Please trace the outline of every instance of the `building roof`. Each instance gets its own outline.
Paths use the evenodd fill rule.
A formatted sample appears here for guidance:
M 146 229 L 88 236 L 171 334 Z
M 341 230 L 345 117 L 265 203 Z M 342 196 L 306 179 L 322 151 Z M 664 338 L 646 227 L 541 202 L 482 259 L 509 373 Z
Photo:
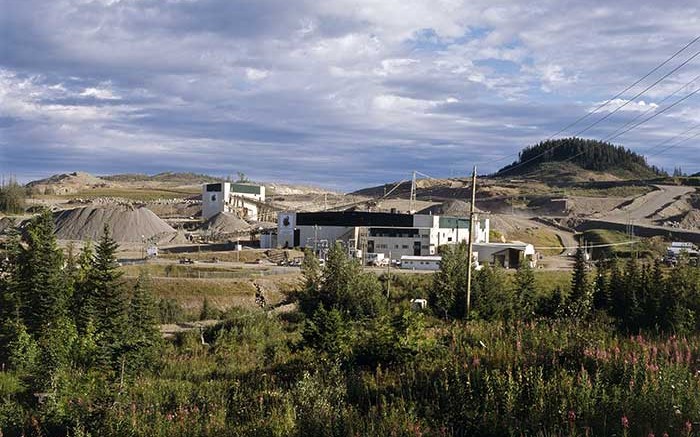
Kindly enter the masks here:
M 414 256 L 404 255 L 400 257 L 402 261 L 441 261 L 441 256 Z

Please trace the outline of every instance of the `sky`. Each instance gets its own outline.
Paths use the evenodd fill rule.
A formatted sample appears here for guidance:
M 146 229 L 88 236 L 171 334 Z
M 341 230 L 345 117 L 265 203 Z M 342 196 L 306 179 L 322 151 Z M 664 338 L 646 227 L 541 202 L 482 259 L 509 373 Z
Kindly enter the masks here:
M 700 24 L 700 5 L 695 1 L 635 1 L 345 0 L 0 0 L 0 174 L 27 181 L 57 173 L 80 171 L 101 174 L 188 171 L 224 176 L 242 172 L 254 180 L 313 184 L 343 191 L 408 178 L 414 170 L 436 177 L 465 176 L 475 164 L 480 174 L 492 172 L 516 159 L 518 150 L 547 138 L 623 90 L 696 37 Z M 649 163 L 668 169 L 678 166 L 689 172 L 700 171 L 699 136 L 664 150 L 696 132 L 690 129 L 700 122 L 700 92 L 664 112 L 666 107 L 700 87 L 700 55 L 638 98 L 634 96 L 700 51 L 700 40 L 631 90 L 560 136 L 574 135 L 621 105 L 627 105 L 580 135 L 603 140 L 630 121 L 665 112 L 612 141 L 648 156 Z

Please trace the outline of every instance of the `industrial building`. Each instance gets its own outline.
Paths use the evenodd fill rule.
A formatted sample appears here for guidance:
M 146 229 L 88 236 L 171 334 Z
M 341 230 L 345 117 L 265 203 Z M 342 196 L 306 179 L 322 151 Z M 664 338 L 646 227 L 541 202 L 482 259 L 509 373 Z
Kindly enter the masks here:
M 505 243 L 484 243 L 478 242 L 473 245 L 474 254 L 478 256 L 477 260 L 480 265 L 486 263 L 492 265 L 498 265 L 507 268 L 518 268 L 521 262 L 528 262 L 532 268 L 536 267 L 537 259 L 537 255 L 534 247 L 532 244 L 516 241 Z
M 242 218 L 249 220 L 255 221 L 259 220 L 259 212 L 261 208 L 265 206 L 265 186 L 246 183 L 235 183 L 224 182 L 216 183 L 204 184 L 202 188 L 202 219 L 207 220 L 219 213 L 236 213 Z
M 465 218 L 430 215 L 351 211 L 342 212 L 283 212 L 278 214 L 278 224 L 276 246 L 282 248 L 300 247 L 325 248 L 339 241 L 353 254 L 360 256 L 370 253 L 382 253 L 393 260 L 397 260 L 404 256 L 426 256 L 437 255 L 439 246 L 453 244 L 469 240 L 469 219 Z M 473 242 L 489 243 L 489 220 L 476 217 Z M 272 238 L 265 243 L 272 244 Z

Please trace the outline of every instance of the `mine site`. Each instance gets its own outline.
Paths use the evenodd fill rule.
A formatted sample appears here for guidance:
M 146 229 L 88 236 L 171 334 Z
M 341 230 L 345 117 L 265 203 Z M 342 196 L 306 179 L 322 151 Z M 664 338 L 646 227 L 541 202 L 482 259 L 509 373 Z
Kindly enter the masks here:
M 700 152 L 700 8 L 693 1 L 509 0 L 283 0 L 0 0 L 0 437 L 638 437 L 700 437 Z
M 605 171 L 588 170 L 585 160 L 577 162 L 542 162 L 514 172 L 505 167 L 500 173 L 477 176 L 474 210 L 471 206 L 471 177 L 437 179 L 415 170 L 404 179 L 343 194 L 319 187 L 250 181 L 242 174 L 237 181 L 190 173 L 96 176 L 82 172 L 55 175 L 25 184 L 28 195 L 22 213 L 0 218 L 0 233 L 22 228 L 35 212 L 45 207 L 52 211 L 57 239 L 63 248 L 98 241 L 106 226 L 119 247 L 118 257 L 129 277 L 137 274 L 139 264 L 153 270 L 159 280 L 203 280 L 216 283 L 221 292 L 211 303 L 223 311 L 235 302 L 253 305 L 255 285 L 270 289 L 276 303 L 284 300 L 279 291 L 299 276 L 305 249 L 310 249 L 323 262 L 333 244 L 341 244 L 348 256 L 370 271 L 431 272 L 440 269 L 440 248 L 469 240 L 471 216 L 475 266 L 494 265 L 514 272 L 522 262 L 541 271 L 571 271 L 576 250 L 583 247 L 591 263 L 612 257 L 660 260 L 670 266 L 676 262 L 677 247 L 685 247 L 692 262 L 697 263 L 697 246 L 700 242 L 700 194 L 696 177 L 662 175 L 645 166 L 614 163 Z M 202 303 L 196 295 L 181 298 L 180 304 L 192 311 Z M 569 147 L 566 140 L 552 143 L 548 147 Z M 611 145 L 595 144 L 605 150 L 615 150 Z

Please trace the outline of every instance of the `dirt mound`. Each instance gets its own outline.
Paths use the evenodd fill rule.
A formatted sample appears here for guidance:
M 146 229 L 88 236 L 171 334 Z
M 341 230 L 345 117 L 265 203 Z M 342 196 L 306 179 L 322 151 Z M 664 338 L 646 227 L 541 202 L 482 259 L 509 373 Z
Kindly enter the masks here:
M 73 194 L 85 188 L 96 187 L 105 187 L 110 185 L 104 180 L 84 172 L 74 172 L 72 173 L 54 175 L 48 178 L 30 182 L 26 185 L 37 192 L 44 194 Z
M 245 221 L 237 216 L 236 214 L 221 212 L 212 217 L 204 223 L 203 229 L 221 234 L 232 234 L 250 231 L 250 225 Z
M 700 229 L 700 210 L 693 209 L 686 214 L 683 218 L 680 223 L 680 227 L 687 229 Z
M 55 214 L 56 234 L 59 239 L 74 240 L 98 240 L 102 235 L 104 226 L 107 225 L 110 230 L 112 238 L 119 242 L 139 242 L 176 233 L 176 231 L 147 208 L 121 205 L 108 207 L 96 207 L 92 206 L 61 211 Z
M 445 201 L 440 204 L 426 208 L 418 212 L 420 214 L 429 214 L 436 215 L 455 216 L 460 217 L 469 216 L 470 212 L 470 203 L 461 200 L 451 199 Z M 480 212 L 479 208 L 475 208 L 475 212 Z

